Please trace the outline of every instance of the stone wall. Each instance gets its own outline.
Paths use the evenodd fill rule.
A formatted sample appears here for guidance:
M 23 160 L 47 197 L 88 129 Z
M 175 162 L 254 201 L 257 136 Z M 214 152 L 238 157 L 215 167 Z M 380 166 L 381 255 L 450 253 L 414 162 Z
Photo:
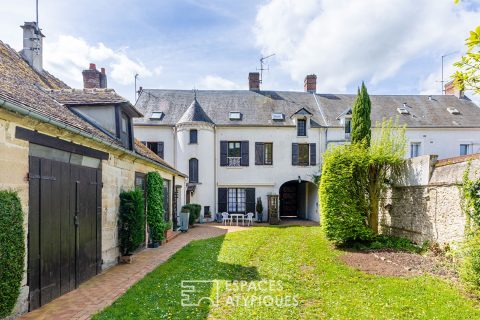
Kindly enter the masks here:
M 109 153 L 109 160 L 102 160 L 102 178 L 103 182 L 102 197 L 102 256 L 104 269 L 116 264 L 119 255 L 117 226 L 119 206 L 119 195 L 122 190 L 129 190 L 135 187 L 135 172 L 147 173 L 151 171 L 157 171 L 166 179 L 172 181 L 172 174 L 149 162 L 96 142 L 68 132 L 59 128 L 8 112 L 0 108 L 0 189 L 11 189 L 18 192 L 24 214 L 24 229 L 26 235 L 28 230 L 29 194 L 29 187 L 27 177 L 29 169 L 28 159 L 29 153 L 29 142 L 15 138 L 16 127 L 19 126 L 64 139 L 85 146 Z M 27 264 L 28 250 L 26 237 L 25 242 L 26 251 L 24 273 L 24 277 L 22 281 L 21 293 L 13 314 L 17 315 L 28 311 L 28 299 L 29 289 L 27 285 Z M 185 182 L 183 178 L 177 177 L 176 185 L 182 185 L 182 190 L 185 190 Z M 173 190 L 172 185 L 169 190 Z
M 471 160 L 471 178 L 474 178 L 475 171 L 480 171 L 480 161 L 477 154 L 468 157 L 454 158 L 437 161 L 435 156 L 423 156 L 407 160 L 391 188 L 387 192 L 381 206 L 380 224 L 383 233 L 398 236 L 406 237 L 419 244 L 425 241 L 434 242 L 441 244 L 455 244 L 463 239 L 465 229 L 466 219 L 461 207 L 462 201 L 460 189 L 463 175 L 467 167 L 468 160 Z

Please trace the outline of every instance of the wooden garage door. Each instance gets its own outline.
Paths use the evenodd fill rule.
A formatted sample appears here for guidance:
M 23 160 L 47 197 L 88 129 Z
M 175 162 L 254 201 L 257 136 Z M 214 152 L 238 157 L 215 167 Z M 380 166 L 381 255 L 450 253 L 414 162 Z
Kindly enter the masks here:
M 28 272 L 28 282 L 30 289 L 30 310 L 37 308 L 53 299 L 74 289 L 81 283 L 101 271 L 101 170 L 68 163 L 30 156 L 29 183 L 30 210 L 29 215 L 28 257 L 29 261 Z

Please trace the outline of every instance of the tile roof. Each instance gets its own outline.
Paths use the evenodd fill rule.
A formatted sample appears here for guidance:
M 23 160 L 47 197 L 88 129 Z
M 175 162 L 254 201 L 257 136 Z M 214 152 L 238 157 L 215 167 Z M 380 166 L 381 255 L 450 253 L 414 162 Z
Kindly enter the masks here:
M 261 91 L 257 92 L 244 90 L 199 90 L 196 97 L 202 108 L 213 122 L 217 125 L 246 126 L 287 126 L 295 125 L 291 116 L 303 108 L 312 114 L 312 121 L 318 126 L 341 127 L 339 116 L 352 106 L 355 98 L 354 94 L 315 94 L 304 92 L 274 91 Z M 371 95 L 372 107 L 372 120 L 373 124 L 385 118 L 398 117 L 401 124 L 405 124 L 409 127 L 480 127 L 480 108 L 467 98 L 459 99 L 451 95 L 433 95 L 431 99 L 426 95 Z M 176 90 L 144 89 L 136 103 L 136 107 L 144 114 L 145 118 L 134 119 L 134 125 L 175 125 L 184 114 L 193 98 L 191 90 Z M 238 111 L 242 113 L 242 121 L 229 120 L 230 111 Z M 285 113 L 285 121 L 272 121 L 271 113 Z M 165 112 L 162 121 L 149 119 L 152 112 Z M 403 106 L 405 102 L 410 114 L 401 116 L 396 109 Z M 446 108 L 457 108 L 461 114 L 451 114 Z
M 123 148 L 121 141 L 106 134 L 96 127 L 78 116 L 69 109 L 65 104 L 82 104 L 87 103 L 91 104 L 114 103 L 129 103 L 128 101 L 115 93 L 112 89 L 88 90 L 75 90 L 70 88 L 63 82 L 46 71 L 40 73 L 31 68 L 15 50 L 0 41 L 0 98 L 20 107 L 77 129 L 84 133 L 97 138 L 109 145 L 113 145 Z M 173 167 L 151 152 L 139 142 L 135 140 L 135 152 L 140 155 L 176 171 Z

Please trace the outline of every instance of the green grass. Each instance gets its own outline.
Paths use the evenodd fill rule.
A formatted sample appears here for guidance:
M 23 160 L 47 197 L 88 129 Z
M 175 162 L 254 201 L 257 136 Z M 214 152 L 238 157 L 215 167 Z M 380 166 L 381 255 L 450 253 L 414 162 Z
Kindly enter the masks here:
M 479 303 L 467 298 L 452 284 L 431 276 L 408 278 L 383 277 L 365 274 L 343 264 L 338 258 L 341 252 L 334 249 L 324 237 L 319 227 L 263 227 L 241 232 L 230 233 L 225 236 L 193 242 L 173 256 L 170 260 L 157 268 L 129 290 L 112 305 L 99 314 L 94 319 L 281 319 L 480 319 Z M 220 304 L 216 305 L 205 303 L 198 307 L 181 307 L 181 280 L 221 280 L 218 292 Z M 232 297 L 248 298 L 271 296 L 281 302 L 287 296 L 294 296 L 299 302 L 298 306 L 281 307 L 258 304 L 253 307 L 232 305 Z M 249 284 L 258 286 L 256 291 L 237 288 L 228 290 L 227 283 L 233 280 L 245 280 Z M 200 289 L 197 297 L 206 296 L 215 297 L 217 291 L 213 285 L 205 284 Z M 281 281 L 281 286 L 259 290 L 258 285 L 266 280 Z

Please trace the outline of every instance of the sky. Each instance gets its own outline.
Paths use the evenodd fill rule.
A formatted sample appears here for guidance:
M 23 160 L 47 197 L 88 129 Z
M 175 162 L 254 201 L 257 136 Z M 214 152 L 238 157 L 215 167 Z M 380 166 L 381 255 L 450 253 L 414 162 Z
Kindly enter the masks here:
M 82 87 L 81 71 L 91 63 L 107 69 L 108 85 L 127 98 L 134 100 L 134 74 L 139 73 L 138 86 L 145 88 L 183 89 L 248 89 L 248 73 L 259 69 L 259 57 L 276 54 L 267 60 L 268 69 L 264 74 L 262 89 L 302 91 L 305 74 L 317 74 L 317 93 L 354 93 L 363 80 L 371 94 L 441 94 L 441 56 L 446 54 L 444 72 L 446 81 L 455 69 L 451 66 L 465 50 L 464 41 L 470 31 L 480 23 L 480 0 L 463 0 L 456 6 L 453 0 L 178 0 L 39 0 L 39 24 L 44 34 L 44 68 L 77 89 Z M 0 39 L 17 50 L 22 50 L 22 32 L 20 26 L 25 21 L 35 21 L 35 0 L 0 0 Z M 467 92 L 476 102 L 480 101 L 479 97 Z

